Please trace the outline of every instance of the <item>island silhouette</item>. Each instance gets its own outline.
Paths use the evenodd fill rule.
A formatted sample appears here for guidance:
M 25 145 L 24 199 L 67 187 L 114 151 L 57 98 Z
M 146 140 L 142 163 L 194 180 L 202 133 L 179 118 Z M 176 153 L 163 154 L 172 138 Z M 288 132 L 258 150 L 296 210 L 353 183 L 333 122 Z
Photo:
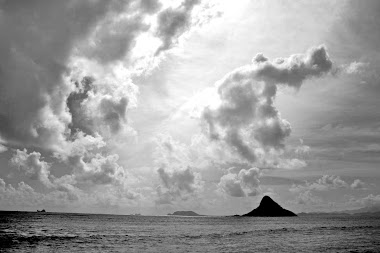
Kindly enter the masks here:
M 246 214 L 241 215 L 243 216 L 260 217 L 284 217 L 297 216 L 296 214 L 290 211 L 283 208 L 268 196 L 264 196 L 261 201 L 258 207 L 250 212 Z
M 178 216 L 203 216 L 192 211 L 175 211 L 175 212 L 171 214 L 170 213 L 167 215 Z

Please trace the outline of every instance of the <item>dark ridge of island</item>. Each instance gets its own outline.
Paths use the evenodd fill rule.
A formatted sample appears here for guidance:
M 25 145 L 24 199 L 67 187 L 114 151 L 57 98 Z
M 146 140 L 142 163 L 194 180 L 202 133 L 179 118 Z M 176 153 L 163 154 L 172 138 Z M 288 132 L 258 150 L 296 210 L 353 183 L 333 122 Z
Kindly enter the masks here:
M 263 217 L 284 217 L 297 216 L 296 214 L 290 211 L 283 208 L 268 196 L 264 196 L 260 203 L 260 204 L 257 208 L 246 214 L 242 215 L 242 216 Z
M 171 214 L 170 213 L 167 215 L 178 216 L 203 216 L 192 211 L 175 211 L 175 212 Z
M 47 211 L 44 209 L 40 210 L 37 210 L 38 213 L 45 213 Z

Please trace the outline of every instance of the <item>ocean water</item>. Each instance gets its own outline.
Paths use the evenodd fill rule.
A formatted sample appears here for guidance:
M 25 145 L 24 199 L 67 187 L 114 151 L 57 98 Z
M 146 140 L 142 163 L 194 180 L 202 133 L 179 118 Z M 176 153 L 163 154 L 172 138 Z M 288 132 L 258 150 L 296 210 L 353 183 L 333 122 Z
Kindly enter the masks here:
M 9 212 L 8 212 L 0 212 L 0 252 L 166 252 L 303 252 L 380 252 L 380 217 L 332 216 L 312 216 L 277 218 L 235 217 L 184 217 L 162 216 L 128 216 L 85 214 Z

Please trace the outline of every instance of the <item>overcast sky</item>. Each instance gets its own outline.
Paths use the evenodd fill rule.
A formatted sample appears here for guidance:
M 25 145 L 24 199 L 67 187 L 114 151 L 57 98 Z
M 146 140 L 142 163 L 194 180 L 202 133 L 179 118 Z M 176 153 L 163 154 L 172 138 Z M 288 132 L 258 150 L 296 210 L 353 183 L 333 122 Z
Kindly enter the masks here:
M 204 214 L 228 215 L 246 213 L 256 206 L 264 195 L 268 195 L 283 206 L 295 212 L 330 211 L 380 207 L 380 17 L 380 2 L 376 0 L 360 1 L 273 1 L 131 0 L 66 0 L 0 0 L 0 210 L 37 210 L 75 212 L 164 214 L 178 210 L 191 210 Z

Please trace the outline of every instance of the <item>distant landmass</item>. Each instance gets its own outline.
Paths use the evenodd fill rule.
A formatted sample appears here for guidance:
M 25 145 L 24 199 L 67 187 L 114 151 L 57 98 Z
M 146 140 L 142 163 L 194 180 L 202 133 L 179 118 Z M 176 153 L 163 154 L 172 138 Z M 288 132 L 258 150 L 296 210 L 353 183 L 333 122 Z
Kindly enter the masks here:
M 380 212 L 353 212 L 354 210 L 348 210 L 352 212 L 346 212 L 347 211 L 341 212 L 307 212 L 309 213 L 303 212 L 297 214 L 300 216 L 345 216 L 349 215 L 356 216 L 380 216 Z
M 171 214 L 170 213 L 167 215 L 182 216 L 203 216 L 192 211 L 177 211 Z
M 283 208 L 268 196 L 264 196 L 260 203 L 260 204 L 257 208 L 246 214 L 242 215 L 242 216 L 263 217 L 282 217 L 297 216 L 296 214 L 290 211 Z
M 45 213 L 47 211 L 44 209 L 40 210 L 37 210 L 37 212 L 41 213 Z
M 299 216 L 316 215 L 320 215 L 318 216 L 325 215 L 330 215 L 328 216 L 335 215 L 348 215 L 363 216 L 367 215 L 374 216 L 380 216 L 380 205 L 373 205 L 375 206 L 371 206 L 358 209 L 344 210 L 340 211 L 324 212 L 304 212 L 298 213 Z

